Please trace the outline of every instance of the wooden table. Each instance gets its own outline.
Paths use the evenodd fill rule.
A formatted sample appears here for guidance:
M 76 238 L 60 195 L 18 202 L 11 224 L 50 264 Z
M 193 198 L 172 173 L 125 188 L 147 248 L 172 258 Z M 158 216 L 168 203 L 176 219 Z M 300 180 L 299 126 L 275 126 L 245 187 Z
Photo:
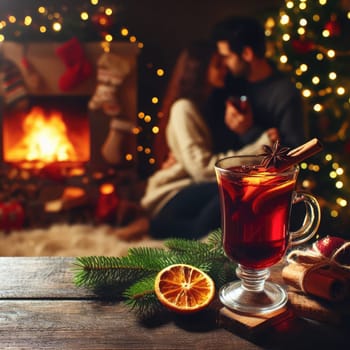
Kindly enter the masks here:
M 188 317 L 171 316 L 166 319 L 155 320 L 151 323 L 141 322 L 134 313 L 121 302 L 108 302 L 100 300 L 89 290 L 77 287 L 72 283 L 73 275 L 72 266 L 75 258 L 46 257 L 30 258 L 9 257 L 11 258 L 0 258 L 0 349 L 62 349 L 66 350 L 77 349 L 214 349 L 236 349 L 240 350 L 257 349 L 349 349 L 350 339 L 347 325 L 335 327 L 301 319 L 295 320 L 266 333 L 253 341 L 219 327 L 216 322 L 217 315 L 211 310 L 201 314 Z

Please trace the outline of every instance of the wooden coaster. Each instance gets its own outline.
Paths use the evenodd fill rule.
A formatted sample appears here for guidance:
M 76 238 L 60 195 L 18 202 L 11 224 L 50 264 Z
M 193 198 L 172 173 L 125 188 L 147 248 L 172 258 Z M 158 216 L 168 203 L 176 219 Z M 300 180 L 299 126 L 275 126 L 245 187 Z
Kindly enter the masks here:
M 219 311 L 219 325 L 228 330 L 234 333 L 238 333 L 241 335 L 249 338 L 263 331 L 267 330 L 276 326 L 280 323 L 290 319 L 294 318 L 294 314 L 291 309 L 287 306 L 286 306 L 278 310 L 267 314 L 250 316 L 245 315 L 231 310 L 223 306 Z

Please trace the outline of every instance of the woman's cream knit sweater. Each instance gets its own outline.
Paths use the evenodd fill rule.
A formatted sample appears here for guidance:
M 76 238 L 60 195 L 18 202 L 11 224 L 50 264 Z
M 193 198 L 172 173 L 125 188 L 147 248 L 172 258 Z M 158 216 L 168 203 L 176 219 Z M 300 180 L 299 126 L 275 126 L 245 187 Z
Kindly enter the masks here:
M 212 181 L 216 181 L 214 166 L 217 161 L 221 158 L 229 156 L 248 154 L 257 154 L 262 152 L 262 145 L 270 145 L 271 143 L 265 131 L 254 143 L 245 146 L 238 151 L 231 150 L 224 153 L 212 154 L 212 139 L 210 131 L 203 118 L 199 113 L 191 101 L 186 99 L 179 99 L 172 106 L 166 131 L 167 140 L 170 150 L 173 154 L 177 162 L 169 168 L 157 170 L 148 180 L 145 195 L 141 200 L 141 204 L 152 217 L 179 191 L 185 187 L 193 183 Z

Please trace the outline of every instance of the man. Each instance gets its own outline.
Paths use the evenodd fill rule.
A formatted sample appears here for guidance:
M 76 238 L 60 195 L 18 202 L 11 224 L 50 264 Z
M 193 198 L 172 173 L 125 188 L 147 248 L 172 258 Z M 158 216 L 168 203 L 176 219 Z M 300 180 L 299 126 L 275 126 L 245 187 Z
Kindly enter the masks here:
M 231 75 L 227 85 L 228 91 L 231 97 L 226 104 L 225 121 L 229 128 L 237 133 L 242 145 L 252 142 L 265 130 L 273 128 L 277 131 L 281 144 L 293 148 L 305 142 L 303 110 L 300 93 L 293 84 L 289 77 L 278 71 L 266 57 L 266 46 L 264 30 L 258 21 L 251 18 L 237 17 L 224 20 L 215 27 L 213 35 L 219 52 L 223 57 Z M 238 96 L 244 96 L 238 103 L 234 103 L 233 99 L 237 100 Z

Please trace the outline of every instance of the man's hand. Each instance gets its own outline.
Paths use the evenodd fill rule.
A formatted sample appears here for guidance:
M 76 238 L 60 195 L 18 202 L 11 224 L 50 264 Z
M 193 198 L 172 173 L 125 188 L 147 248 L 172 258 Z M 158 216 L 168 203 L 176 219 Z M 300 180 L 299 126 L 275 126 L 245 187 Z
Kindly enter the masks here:
M 239 135 L 246 133 L 253 125 L 253 118 L 252 111 L 248 103 L 243 111 L 241 111 L 229 101 L 226 104 L 225 118 L 225 122 L 228 128 Z

